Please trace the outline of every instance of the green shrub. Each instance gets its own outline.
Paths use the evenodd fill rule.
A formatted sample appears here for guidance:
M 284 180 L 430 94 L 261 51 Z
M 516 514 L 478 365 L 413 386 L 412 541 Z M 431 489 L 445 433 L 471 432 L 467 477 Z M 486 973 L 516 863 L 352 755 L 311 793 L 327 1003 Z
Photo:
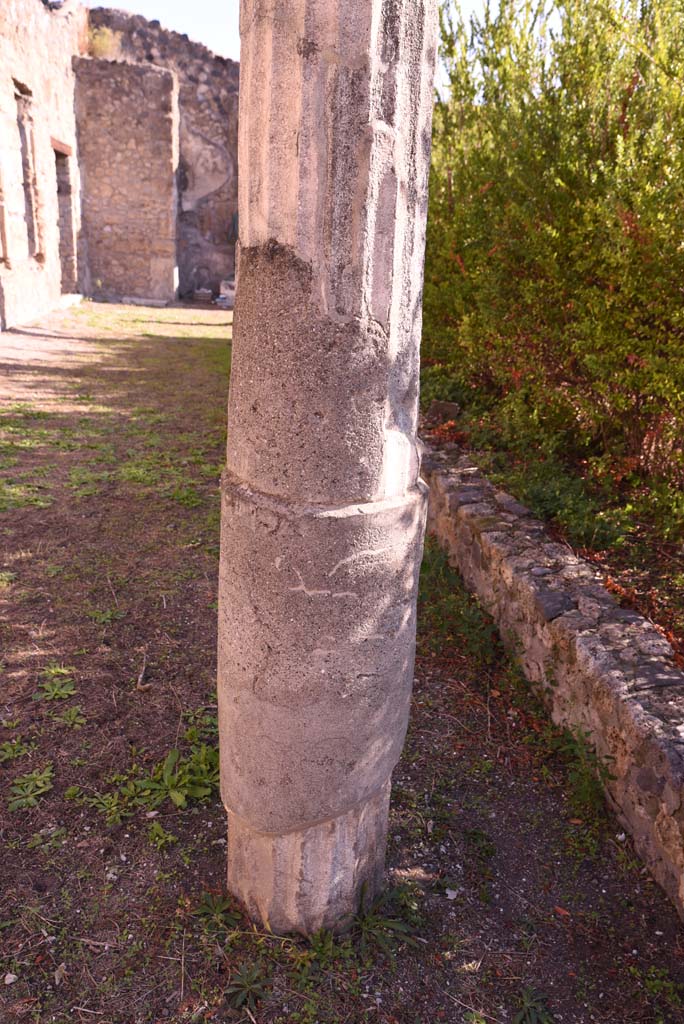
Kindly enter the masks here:
M 121 32 L 116 32 L 105 26 L 100 27 L 90 27 L 88 35 L 88 45 L 89 55 L 97 59 L 116 60 L 120 57 L 121 49 Z
M 491 479 L 512 490 L 521 501 L 525 503 L 536 516 L 552 522 L 561 527 L 570 542 L 579 547 L 603 549 L 609 546 L 618 546 L 624 540 L 630 520 L 629 513 L 619 509 L 602 509 L 599 501 L 582 478 L 572 474 L 558 461 L 552 458 L 523 462 L 518 466 L 507 465 L 503 471 L 493 468 L 490 473 Z
M 436 108 L 424 308 L 424 378 L 428 394 L 470 396 L 498 422 L 503 445 L 536 449 L 577 466 L 605 460 L 634 486 L 645 481 L 656 486 L 660 507 L 673 516 L 662 525 L 682 535 L 684 519 L 675 497 L 684 483 L 684 246 L 680 219 L 684 201 L 684 21 L 679 0 L 503 0 L 466 24 L 455 1 L 442 9 L 442 55 L 448 79 Z
M 421 407 L 427 411 L 433 400 L 463 402 L 466 395 L 465 389 L 453 372 L 453 368 L 438 363 L 431 365 L 424 366 L 421 375 Z

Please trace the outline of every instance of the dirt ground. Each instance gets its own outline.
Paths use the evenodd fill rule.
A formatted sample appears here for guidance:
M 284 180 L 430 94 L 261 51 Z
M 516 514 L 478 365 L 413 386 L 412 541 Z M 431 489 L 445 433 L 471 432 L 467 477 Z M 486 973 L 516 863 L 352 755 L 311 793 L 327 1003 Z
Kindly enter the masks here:
M 0 894 L 0 1022 L 135 1024 L 241 1021 L 262 1024 L 431 1024 L 442 1021 L 470 1024 L 672 1024 L 684 1020 L 684 931 L 673 909 L 636 859 L 628 839 L 600 802 L 595 776 L 611 768 L 595 764 L 580 739 L 557 734 L 503 652 L 489 623 L 431 545 L 422 580 L 420 635 L 412 726 L 394 784 L 386 899 L 360 912 L 351 934 L 339 940 L 322 933 L 309 942 L 258 932 L 224 894 L 225 818 L 217 793 L 215 646 L 220 475 L 230 354 L 230 314 L 208 310 L 86 305 L 0 336 L 0 828 L 3 872 Z

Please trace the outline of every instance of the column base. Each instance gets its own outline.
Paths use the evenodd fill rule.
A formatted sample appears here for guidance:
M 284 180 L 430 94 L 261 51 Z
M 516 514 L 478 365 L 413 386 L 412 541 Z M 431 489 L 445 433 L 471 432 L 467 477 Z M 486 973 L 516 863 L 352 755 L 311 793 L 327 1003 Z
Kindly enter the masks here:
M 251 918 L 260 922 L 277 934 L 297 933 L 309 936 L 322 928 L 341 933 L 349 928 L 363 901 L 370 902 L 382 890 L 390 792 L 390 780 L 364 804 L 339 817 L 308 828 L 283 835 L 257 833 L 244 821 L 228 810 L 228 887 L 230 892 L 243 903 Z

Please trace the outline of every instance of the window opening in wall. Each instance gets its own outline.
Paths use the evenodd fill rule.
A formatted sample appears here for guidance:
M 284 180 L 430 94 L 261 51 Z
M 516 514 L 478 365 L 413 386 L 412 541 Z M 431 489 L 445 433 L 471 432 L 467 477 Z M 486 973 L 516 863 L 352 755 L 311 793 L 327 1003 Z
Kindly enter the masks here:
M 53 141 L 55 163 L 58 206 L 59 252 L 61 268 L 61 291 L 65 294 L 76 292 L 76 253 L 72 193 L 71 172 L 69 155 L 70 151 L 68 147 L 61 145 Z
M 39 227 L 37 217 L 37 195 L 33 130 L 32 103 L 32 92 L 23 84 L 14 79 L 17 120 L 20 141 L 25 214 L 29 255 L 41 260 L 42 258 Z

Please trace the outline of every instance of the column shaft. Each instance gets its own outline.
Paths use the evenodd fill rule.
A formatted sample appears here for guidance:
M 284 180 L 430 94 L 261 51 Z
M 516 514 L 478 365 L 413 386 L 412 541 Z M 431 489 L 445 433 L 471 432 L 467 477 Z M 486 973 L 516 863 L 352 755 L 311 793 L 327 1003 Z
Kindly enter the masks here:
M 400 754 L 407 725 L 415 646 L 415 602 L 425 520 L 425 489 L 420 482 L 416 435 L 422 279 L 437 20 L 436 0 L 241 0 L 240 173 L 240 248 L 229 416 L 228 462 L 223 484 L 219 641 L 219 705 L 222 793 L 229 815 L 229 886 L 255 916 L 280 932 L 344 927 L 358 907 L 361 891 L 374 895 L 382 880 L 390 776 Z

